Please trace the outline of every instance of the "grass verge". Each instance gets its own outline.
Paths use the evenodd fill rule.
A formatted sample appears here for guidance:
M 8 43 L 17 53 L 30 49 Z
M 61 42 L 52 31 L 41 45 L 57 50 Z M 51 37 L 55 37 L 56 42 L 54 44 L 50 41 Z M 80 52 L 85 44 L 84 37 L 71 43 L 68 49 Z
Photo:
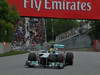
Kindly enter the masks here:
M 0 54 L 0 57 L 9 56 L 21 54 L 24 54 L 28 52 L 29 51 L 11 51 L 9 52 L 8 52 Z

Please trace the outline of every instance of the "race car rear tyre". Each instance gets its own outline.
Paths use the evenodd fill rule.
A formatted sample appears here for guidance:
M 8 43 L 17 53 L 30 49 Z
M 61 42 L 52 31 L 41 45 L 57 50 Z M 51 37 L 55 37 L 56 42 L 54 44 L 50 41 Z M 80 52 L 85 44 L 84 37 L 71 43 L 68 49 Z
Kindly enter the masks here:
M 74 56 L 73 53 L 69 52 L 66 54 L 65 63 L 65 65 L 73 65 L 73 60 Z
M 30 53 L 28 56 L 28 60 L 31 61 L 36 61 L 37 59 L 36 54 L 34 53 Z

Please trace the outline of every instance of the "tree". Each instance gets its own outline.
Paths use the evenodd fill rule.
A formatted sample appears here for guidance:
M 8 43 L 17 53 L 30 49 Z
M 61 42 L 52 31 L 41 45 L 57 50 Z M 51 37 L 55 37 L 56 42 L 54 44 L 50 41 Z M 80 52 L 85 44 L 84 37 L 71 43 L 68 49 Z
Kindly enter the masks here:
M 47 38 L 48 40 L 52 40 L 52 29 L 53 27 L 54 34 L 54 38 L 60 34 L 65 32 L 73 28 L 75 28 L 79 26 L 79 22 L 78 22 L 75 20 L 59 19 L 46 19 L 46 23 L 47 33 Z
M 91 21 L 92 30 L 90 34 L 92 39 L 99 39 L 100 41 L 100 21 L 98 20 L 94 20 L 96 21 Z
M 15 8 L 14 7 L 10 7 L 7 3 L 6 0 L 0 0 L 0 42 L 1 42 L 5 41 L 8 42 L 12 41 L 12 37 L 14 25 L 16 24 L 16 22 L 19 18 L 19 16 Z

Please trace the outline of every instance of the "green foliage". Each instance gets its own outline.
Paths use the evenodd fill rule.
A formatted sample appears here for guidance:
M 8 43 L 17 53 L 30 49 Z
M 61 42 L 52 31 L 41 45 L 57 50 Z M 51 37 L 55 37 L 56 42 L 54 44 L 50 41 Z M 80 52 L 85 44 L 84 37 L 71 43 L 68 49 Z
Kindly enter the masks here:
M 65 32 L 73 28 L 75 28 L 79 26 L 79 23 L 75 20 L 59 19 L 46 19 L 46 23 L 47 33 L 47 38 L 48 40 L 52 40 L 52 27 L 54 32 L 54 37 L 55 37 L 60 34 Z
M 1 54 L 0 53 L 0 57 L 9 56 L 21 54 L 24 54 L 28 52 L 26 51 L 12 51 L 8 52 L 5 53 Z
M 91 21 L 92 30 L 91 34 L 90 32 L 92 38 L 95 39 L 99 39 L 100 41 L 100 21 L 98 20 L 94 20 L 96 21 Z
M 6 1 L 7 0 L 0 0 L 0 42 L 7 41 L 5 42 L 10 42 L 12 40 L 13 28 L 15 23 L 16 25 L 16 22 L 19 18 L 19 16 L 16 10 L 14 10 L 16 9 L 9 6 L 8 5 Z

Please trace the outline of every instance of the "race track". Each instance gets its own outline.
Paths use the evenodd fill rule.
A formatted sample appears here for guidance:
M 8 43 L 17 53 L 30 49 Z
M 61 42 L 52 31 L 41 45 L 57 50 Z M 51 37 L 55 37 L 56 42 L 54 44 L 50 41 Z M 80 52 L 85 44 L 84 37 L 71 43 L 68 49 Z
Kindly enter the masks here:
M 6 57 L 0 57 L 0 75 L 100 75 L 100 53 L 98 52 L 99 53 L 95 52 L 73 52 L 74 54 L 74 65 L 72 66 L 67 66 L 63 69 L 48 69 L 44 68 L 46 69 L 42 68 L 27 68 L 24 66 L 25 62 L 25 61 L 27 58 L 27 56 L 28 54 L 19 55 Z

